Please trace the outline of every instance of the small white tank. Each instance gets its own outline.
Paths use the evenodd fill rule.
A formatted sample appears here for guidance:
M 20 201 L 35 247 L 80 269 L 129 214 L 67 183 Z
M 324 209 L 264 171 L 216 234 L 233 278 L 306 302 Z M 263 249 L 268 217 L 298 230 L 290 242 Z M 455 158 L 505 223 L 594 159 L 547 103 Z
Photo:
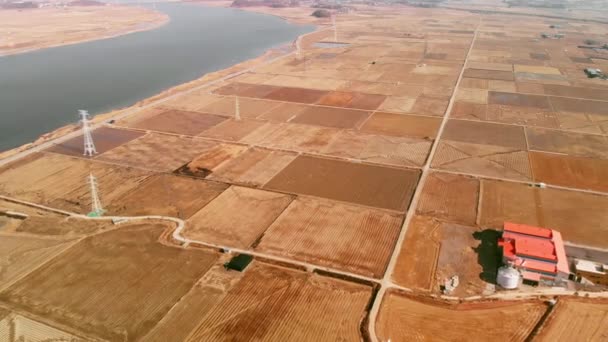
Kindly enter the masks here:
M 503 266 L 498 269 L 498 273 L 497 280 L 498 285 L 505 289 L 513 289 L 518 288 L 520 281 L 520 274 L 515 268 L 508 266 Z

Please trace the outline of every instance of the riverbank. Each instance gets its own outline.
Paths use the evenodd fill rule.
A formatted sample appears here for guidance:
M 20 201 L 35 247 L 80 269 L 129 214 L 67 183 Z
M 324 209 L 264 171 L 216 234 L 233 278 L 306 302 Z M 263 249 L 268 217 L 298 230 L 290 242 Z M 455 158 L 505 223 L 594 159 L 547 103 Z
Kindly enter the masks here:
M 184 93 L 203 86 L 232 74 L 236 74 L 242 71 L 254 68 L 284 55 L 291 53 L 295 48 L 295 39 L 289 43 L 267 50 L 259 56 L 252 58 L 217 71 L 204 74 L 194 80 L 168 88 L 152 96 L 143 99 L 130 106 L 116 109 L 111 111 L 96 115 L 93 119 L 93 124 L 99 124 L 113 119 L 117 117 L 134 114 L 146 108 L 164 100 L 172 96 Z M 14 156 L 25 151 L 34 149 L 51 141 L 62 138 L 79 129 L 78 123 L 65 125 L 42 135 L 34 141 L 0 153 L 0 160 Z M 280 15 L 273 15 L 284 19 L 291 23 L 296 23 L 295 21 Z M 304 35 L 309 35 L 322 29 L 321 25 L 317 25 L 317 30 Z M 198 2 L 195 4 L 206 5 L 206 2 Z M 246 10 L 253 12 L 261 12 L 247 8 Z
M 0 10 L 0 32 L 6 33 L 0 39 L 0 57 L 10 55 L 25 53 L 48 48 L 81 43 L 91 41 L 111 38 L 132 33 L 155 29 L 169 22 L 169 17 L 160 12 L 141 7 L 120 5 L 107 5 L 105 6 L 80 6 L 61 8 L 43 8 L 19 10 Z

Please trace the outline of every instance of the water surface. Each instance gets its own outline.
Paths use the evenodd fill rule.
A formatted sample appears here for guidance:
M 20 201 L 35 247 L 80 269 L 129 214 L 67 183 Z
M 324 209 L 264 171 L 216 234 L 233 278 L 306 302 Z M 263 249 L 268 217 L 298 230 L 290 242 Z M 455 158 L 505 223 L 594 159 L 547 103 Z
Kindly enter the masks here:
M 204 7 L 199 5 L 174 3 L 161 3 L 155 7 L 170 16 L 171 21 L 158 29 L 102 40 L 46 49 L 23 54 L 0 57 L 0 152 L 34 140 L 42 134 L 78 120 L 77 109 L 88 109 L 90 113 L 95 114 L 130 105 L 140 100 L 158 93 L 164 89 L 195 79 L 206 73 L 223 69 L 242 61 L 258 56 L 268 49 L 290 42 L 300 35 L 313 30 L 313 26 L 291 24 L 277 17 L 227 8 Z

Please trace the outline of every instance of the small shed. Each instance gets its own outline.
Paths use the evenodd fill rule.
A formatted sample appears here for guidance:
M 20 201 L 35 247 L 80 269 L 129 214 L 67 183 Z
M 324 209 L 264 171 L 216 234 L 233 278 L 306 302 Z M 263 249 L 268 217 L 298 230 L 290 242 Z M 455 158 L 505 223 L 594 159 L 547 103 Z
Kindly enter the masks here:
M 234 256 L 230 261 L 224 264 L 225 269 L 234 270 L 241 272 L 246 269 L 253 259 L 253 256 L 246 254 L 241 254 Z

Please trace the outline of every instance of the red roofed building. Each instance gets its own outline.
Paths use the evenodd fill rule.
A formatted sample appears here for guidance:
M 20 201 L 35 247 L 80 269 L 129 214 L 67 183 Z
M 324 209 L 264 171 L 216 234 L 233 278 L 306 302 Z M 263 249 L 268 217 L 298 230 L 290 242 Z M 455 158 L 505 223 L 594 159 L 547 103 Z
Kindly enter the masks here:
M 515 268 L 519 269 L 526 280 L 536 283 L 542 282 L 552 284 L 557 284 L 568 279 L 570 272 L 562 238 L 560 233 L 554 230 L 520 224 L 505 222 L 502 238 L 498 241 L 503 250 L 503 262 L 506 264 L 512 264 Z

